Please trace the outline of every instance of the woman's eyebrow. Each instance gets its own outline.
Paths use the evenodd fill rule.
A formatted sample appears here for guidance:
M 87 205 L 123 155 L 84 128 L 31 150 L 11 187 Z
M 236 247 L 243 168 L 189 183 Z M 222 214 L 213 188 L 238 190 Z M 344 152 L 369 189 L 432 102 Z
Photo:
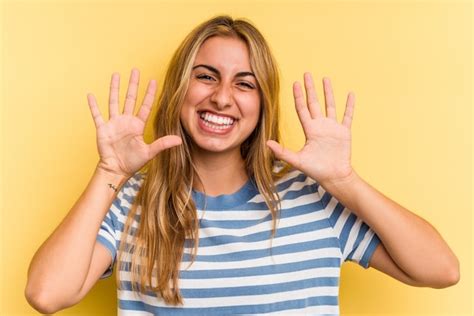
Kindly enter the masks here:
M 204 64 L 200 64 L 198 65 L 197 65 L 192 68 L 193 70 L 199 67 L 201 67 L 205 68 L 219 76 L 220 76 L 220 72 L 215 68 L 209 65 Z M 240 72 L 235 75 L 235 77 L 239 77 L 252 76 L 255 78 L 256 78 L 254 73 L 247 71 L 243 71 L 245 72 Z

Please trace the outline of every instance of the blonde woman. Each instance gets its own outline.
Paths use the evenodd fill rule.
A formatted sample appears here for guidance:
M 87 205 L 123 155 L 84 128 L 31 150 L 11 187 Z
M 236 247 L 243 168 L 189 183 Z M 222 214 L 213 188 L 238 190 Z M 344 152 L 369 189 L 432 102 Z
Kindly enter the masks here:
M 439 288 L 456 284 L 460 278 L 457 257 L 430 224 L 381 194 L 364 181 L 351 165 L 351 125 L 355 101 L 353 93 L 349 93 L 342 123 L 338 123 L 330 80 L 323 78 L 326 115 L 322 112 L 310 73 L 304 74 L 304 88 L 297 82 L 293 87 L 296 109 L 306 136 L 305 146 L 296 153 L 280 147 L 278 130 L 279 84 L 277 67 L 269 48 L 259 31 L 247 21 L 220 16 L 201 24 L 190 33 L 177 50 L 170 63 L 158 102 L 158 109 L 154 122 L 154 142 L 146 145 L 142 134 L 155 98 L 156 82 L 151 80 L 138 114 L 134 114 L 139 78 L 138 69 L 132 70 L 123 112 L 119 111 L 119 74 L 113 74 L 110 87 L 109 120 L 104 121 L 93 95 L 87 97 L 97 131 L 97 141 L 100 158 L 90 183 L 64 220 L 37 252 L 30 265 L 25 295 L 32 306 L 42 313 L 52 313 L 78 303 L 100 278 L 109 277 L 116 266 L 119 315 L 200 315 L 296 313 L 337 315 L 340 268 L 344 261 L 355 261 L 365 268 L 373 267 L 409 285 Z

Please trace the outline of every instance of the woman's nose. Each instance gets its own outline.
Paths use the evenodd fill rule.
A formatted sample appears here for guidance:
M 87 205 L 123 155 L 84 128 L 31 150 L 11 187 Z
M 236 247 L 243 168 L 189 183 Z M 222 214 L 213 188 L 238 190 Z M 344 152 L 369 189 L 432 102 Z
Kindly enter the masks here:
M 233 99 L 232 87 L 229 84 L 221 83 L 217 86 L 216 86 L 215 90 L 212 95 L 210 100 L 215 104 L 218 109 L 223 109 L 231 105 L 232 105 Z

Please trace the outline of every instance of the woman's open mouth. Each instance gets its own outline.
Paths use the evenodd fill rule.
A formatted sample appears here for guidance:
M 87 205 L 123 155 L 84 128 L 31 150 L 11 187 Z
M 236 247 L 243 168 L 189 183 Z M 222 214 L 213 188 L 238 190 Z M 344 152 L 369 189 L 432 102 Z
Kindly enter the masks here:
M 233 117 L 220 115 L 206 111 L 202 111 L 197 113 L 199 118 L 199 125 L 201 129 L 209 133 L 217 134 L 222 135 L 226 134 L 231 131 L 237 120 Z

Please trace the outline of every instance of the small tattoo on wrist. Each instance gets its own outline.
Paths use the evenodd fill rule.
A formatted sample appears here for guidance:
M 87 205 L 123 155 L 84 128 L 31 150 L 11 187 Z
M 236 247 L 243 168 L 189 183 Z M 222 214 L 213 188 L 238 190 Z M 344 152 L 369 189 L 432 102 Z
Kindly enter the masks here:
M 114 190 L 116 193 L 118 190 L 118 188 L 112 184 L 110 183 L 107 185 Z

